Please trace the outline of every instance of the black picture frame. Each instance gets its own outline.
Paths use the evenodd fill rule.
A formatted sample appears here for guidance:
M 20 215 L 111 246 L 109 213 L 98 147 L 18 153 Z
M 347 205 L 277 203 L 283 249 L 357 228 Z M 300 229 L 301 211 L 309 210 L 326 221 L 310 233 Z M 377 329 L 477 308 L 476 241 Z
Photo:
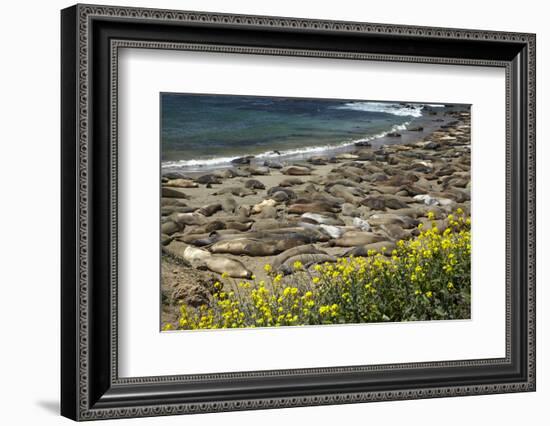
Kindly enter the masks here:
M 62 176 L 61 389 L 61 414 L 75 420 L 83 420 L 239 410 L 529 391 L 535 391 L 535 34 L 300 19 L 88 5 L 76 5 L 61 11 L 62 90 L 61 145 Z M 116 205 L 117 201 L 116 130 L 117 51 L 121 47 L 196 50 L 368 60 L 490 66 L 506 69 L 507 160 L 506 169 L 506 223 L 507 337 L 505 358 L 370 366 L 329 366 L 325 368 L 183 376 L 119 378 L 117 371 L 117 236 Z

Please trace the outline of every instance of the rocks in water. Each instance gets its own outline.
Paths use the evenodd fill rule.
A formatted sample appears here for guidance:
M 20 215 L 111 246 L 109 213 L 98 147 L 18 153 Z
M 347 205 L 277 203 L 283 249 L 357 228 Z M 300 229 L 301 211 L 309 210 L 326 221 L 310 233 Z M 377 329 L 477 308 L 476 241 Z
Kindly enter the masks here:
M 399 133 L 394 131 L 394 132 L 387 133 L 386 136 L 389 137 L 396 138 L 394 137 L 399 137 L 403 136 Z
M 245 182 L 245 187 L 249 189 L 261 189 L 261 190 L 265 189 L 265 185 L 263 183 L 256 179 L 250 179 Z
M 255 156 L 249 155 L 247 156 L 241 157 L 231 160 L 231 163 L 237 165 L 249 165 L 254 157 Z
M 309 168 L 301 166 L 297 166 L 293 165 L 294 166 L 288 166 L 281 169 L 281 173 L 285 174 L 286 175 L 298 176 L 307 175 L 311 175 L 311 171 Z
M 424 127 L 420 126 L 412 126 L 414 127 L 410 127 L 406 130 L 413 132 L 420 132 L 424 130 Z
M 359 141 L 354 143 L 354 145 L 357 147 L 370 147 L 373 145 L 368 141 Z

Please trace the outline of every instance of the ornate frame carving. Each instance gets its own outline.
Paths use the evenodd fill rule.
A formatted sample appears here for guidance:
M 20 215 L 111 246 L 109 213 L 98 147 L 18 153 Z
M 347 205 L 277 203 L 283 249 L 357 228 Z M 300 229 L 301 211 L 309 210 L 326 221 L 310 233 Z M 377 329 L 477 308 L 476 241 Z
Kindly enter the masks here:
M 535 36 L 531 34 L 315 20 L 83 5 L 78 5 L 63 11 L 63 67 L 65 76 L 70 76 L 62 94 L 64 120 L 75 120 L 63 126 L 63 177 L 72 180 L 63 183 L 63 211 L 66 216 L 74 215 L 74 223 L 64 226 L 63 270 L 65 274 L 62 285 L 63 356 L 70 361 L 63 366 L 62 414 L 80 420 L 299 406 L 527 391 L 535 390 Z M 291 55 L 363 60 L 438 63 L 505 67 L 506 71 L 507 135 L 507 211 L 506 358 L 499 359 L 352 367 L 330 367 L 319 369 L 283 370 L 192 376 L 172 376 L 120 379 L 117 373 L 117 207 L 117 89 L 118 51 L 120 47 L 216 51 L 245 54 Z M 91 217 L 97 204 L 91 189 L 94 184 L 90 162 L 94 100 L 92 72 L 93 42 L 92 28 L 95 21 L 109 22 L 111 27 L 117 23 L 138 22 L 146 26 L 176 25 L 198 27 L 221 26 L 225 28 L 286 31 L 296 34 L 303 33 L 350 34 L 415 40 L 484 43 L 498 43 L 523 52 L 510 58 L 469 58 L 330 50 L 194 43 L 171 40 L 152 41 L 128 38 L 109 38 L 109 89 L 110 186 L 108 213 L 110 218 L 109 317 L 103 322 L 111 324 L 105 331 L 111 346 L 109 359 L 92 366 L 89 357 L 98 357 L 90 343 L 97 338 L 89 328 L 99 315 L 91 310 L 91 291 L 90 270 L 94 260 L 90 248 L 94 238 Z M 233 379 L 256 379 L 279 377 L 329 376 L 335 374 L 414 369 L 446 369 L 456 367 L 505 366 L 514 364 L 518 314 L 511 302 L 522 296 L 525 311 L 521 311 L 521 336 L 525 341 L 520 353 L 525 357 L 516 380 L 473 384 L 419 387 L 401 386 L 394 389 L 281 395 L 257 398 L 222 398 L 206 401 L 156 399 L 142 400 L 132 395 L 132 388 L 151 386 L 151 396 L 159 386 Z M 524 267 L 514 277 L 510 257 L 519 250 L 524 250 Z M 520 195 L 523 217 L 512 214 L 512 208 Z M 92 376 L 99 371 L 105 376 L 99 384 L 92 384 Z M 525 279 L 519 291 L 511 281 Z M 521 147 L 519 154 L 512 145 L 516 138 Z M 519 113 L 519 123 L 512 122 Z M 517 124 L 524 126 L 523 135 Z

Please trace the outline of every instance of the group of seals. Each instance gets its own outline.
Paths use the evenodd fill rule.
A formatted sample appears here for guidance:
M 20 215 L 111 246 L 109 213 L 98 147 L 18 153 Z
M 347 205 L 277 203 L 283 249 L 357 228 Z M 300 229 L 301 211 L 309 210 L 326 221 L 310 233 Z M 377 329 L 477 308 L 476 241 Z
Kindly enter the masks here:
M 189 176 L 179 173 L 168 173 L 163 176 L 161 210 L 162 220 L 161 227 L 163 251 L 171 256 L 179 257 L 193 268 L 247 280 L 253 275 L 263 274 L 258 265 L 270 262 L 276 272 L 284 274 L 292 273 L 294 263 L 299 262 L 306 268 L 316 263 L 333 262 L 340 256 L 366 256 L 374 251 L 390 255 L 398 240 L 413 238 L 419 233 L 418 224 L 432 225 L 427 216 L 430 211 L 435 217 L 434 225 L 444 230 L 447 225 L 446 216 L 460 206 L 467 214 L 470 209 L 470 117 L 467 111 L 447 112 L 453 121 L 431 134 L 424 134 L 422 127 L 414 130 L 420 134 L 417 142 L 373 147 L 371 143 L 357 144 L 352 151 L 333 155 L 316 155 L 303 162 L 286 163 L 282 158 L 258 164 L 253 157 L 247 156 L 233 161 L 233 168 L 211 172 L 198 176 Z

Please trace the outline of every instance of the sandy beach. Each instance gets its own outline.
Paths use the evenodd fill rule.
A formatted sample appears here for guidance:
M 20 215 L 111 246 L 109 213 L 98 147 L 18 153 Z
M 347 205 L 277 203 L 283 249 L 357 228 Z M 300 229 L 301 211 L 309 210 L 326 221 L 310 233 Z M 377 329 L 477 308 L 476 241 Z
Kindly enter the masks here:
M 416 238 L 419 223 L 429 224 L 428 213 L 434 214 L 437 228 L 445 229 L 448 215 L 459 208 L 470 214 L 470 118 L 469 107 L 458 108 L 429 114 L 409 126 L 408 130 L 369 142 L 307 156 L 266 160 L 245 157 L 235 160 L 231 167 L 200 171 L 164 170 L 162 178 L 161 222 L 162 274 L 162 324 L 175 321 L 180 303 L 195 307 L 207 303 L 214 285 L 223 272 L 238 281 L 265 277 L 264 265 L 269 264 L 285 277 L 292 273 L 292 264 L 298 260 L 308 269 L 318 263 L 331 262 L 342 256 L 364 256 L 371 250 L 389 253 L 398 241 Z

